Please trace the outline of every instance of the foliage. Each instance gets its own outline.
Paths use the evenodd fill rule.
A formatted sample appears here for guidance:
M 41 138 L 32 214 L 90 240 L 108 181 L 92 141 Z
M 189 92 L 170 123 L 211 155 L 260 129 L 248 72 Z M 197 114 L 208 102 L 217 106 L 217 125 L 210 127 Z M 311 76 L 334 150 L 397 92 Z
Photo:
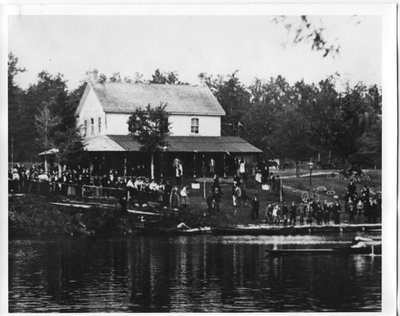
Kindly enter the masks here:
M 352 87 L 348 85 L 342 91 L 338 91 L 336 80 L 337 75 L 328 77 L 315 84 L 310 84 L 300 81 L 290 84 L 281 76 L 264 80 L 256 78 L 250 86 L 243 85 L 236 70 L 226 76 L 203 73 L 199 74 L 201 81 L 208 86 L 226 112 L 226 116 L 222 118 L 222 135 L 239 135 L 264 151 L 265 158 L 277 158 L 299 160 L 308 160 L 311 156 L 315 160 L 319 153 L 323 159 L 338 161 L 343 165 L 347 162 L 358 162 L 368 166 L 381 165 L 382 127 L 382 97 L 381 90 L 377 85 L 369 86 L 360 83 Z M 26 70 L 18 65 L 18 58 L 9 54 L 9 83 L 9 140 L 13 142 L 14 161 L 22 161 L 34 158 L 44 146 L 38 146 L 34 139 L 40 138 L 41 128 L 35 128 L 34 119 L 46 104 L 48 118 L 59 116 L 59 122 L 49 130 L 49 144 L 54 144 L 60 151 L 60 160 L 75 163 L 84 158 L 82 139 L 74 115 L 85 87 L 83 83 L 74 91 L 68 92 L 66 82 L 61 74 L 52 75 L 44 71 L 38 74 L 38 82 L 24 90 L 15 85 L 14 77 Z M 135 139 L 139 141 L 144 151 L 153 153 L 165 146 L 168 133 L 168 117 L 163 104 L 157 108 L 138 109 L 129 119 L 129 130 Z M 158 68 L 149 82 L 163 84 L 183 84 L 179 81 L 177 72 L 161 72 Z M 134 79 L 127 78 L 121 79 L 120 73 L 114 73 L 109 80 L 115 82 L 146 82 L 140 74 L 136 73 Z M 104 83 L 107 77 L 101 74 L 98 79 Z
M 166 138 L 169 134 L 169 129 L 168 114 L 165 109 L 167 104 L 162 104 L 157 107 L 153 107 L 149 104 L 145 109 L 139 108 L 129 117 L 128 124 L 129 131 L 134 139 L 138 141 L 142 145 L 140 150 L 150 153 L 154 153 L 158 151 L 160 147 L 167 146 Z
M 338 161 L 343 165 L 347 161 L 356 161 L 365 165 L 372 166 L 381 164 L 381 90 L 376 86 L 367 87 L 361 83 L 353 87 L 347 86 L 345 91 L 338 93 L 336 85 L 336 75 L 328 77 L 317 84 L 307 84 L 303 81 L 299 81 L 291 85 L 281 76 L 264 81 L 258 78 L 248 87 L 244 86 L 237 77 L 237 71 L 225 77 L 208 75 L 204 73 L 199 74 L 199 78 L 209 87 L 226 112 L 226 116 L 222 121 L 222 134 L 227 135 L 238 135 L 238 121 L 243 125 L 242 137 L 259 148 L 263 150 L 266 158 L 284 158 L 296 160 L 306 160 L 319 154 L 327 159 Z
M 16 87 L 14 83 L 14 76 L 24 69 L 17 66 L 18 59 L 10 53 L 9 60 L 9 88 L 9 106 L 12 110 L 9 113 L 9 125 L 10 137 L 13 141 L 13 146 L 14 160 L 19 161 L 34 160 L 38 159 L 38 152 L 49 149 L 53 147 L 59 148 L 60 152 L 60 156 L 67 156 L 75 158 L 80 157 L 82 152 L 78 155 L 77 148 L 83 149 L 76 125 L 75 112 L 86 85 L 81 84 L 77 89 L 71 92 L 68 91 L 66 82 L 61 74 L 52 75 L 44 71 L 38 74 L 38 81 L 25 90 Z M 73 147 L 74 148 L 70 153 L 69 150 Z
M 152 79 L 148 81 L 150 82 L 148 83 L 159 84 L 173 84 L 184 85 L 188 83 L 181 82 L 178 77 L 178 73 L 175 71 L 166 72 L 162 72 L 157 68 L 152 76 Z
M 54 130 L 60 122 L 60 118 L 57 116 L 50 113 L 49 103 L 45 102 L 42 105 L 42 106 L 37 115 L 34 116 L 34 125 L 36 130 L 37 136 L 36 141 L 38 145 L 41 150 L 47 150 L 52 148 L 55 146 L 54 137 Z
M 298 44 L 304 42 L 311 45 L 311 49 L 317 51 L 322 52 L 324 57 L 329 55 L 334 56 L 338 55 L 340 51 L 340 45 L 335 41 L 329 40 L 326 35 L 326 30 L 324 26 L 321 21 L 318 21 L 309 16 L 303 15 L 299 17 L 294 17 L 280 16 L 273 19 L 274 23 L 283 25 L 286 30 L 287 30 L 290 41 L 294 44 Z
M 17 145 L 23 138 L 20 132 L 22 127 L 19 122 L 20 113 L 24 111 L 21 108 L 21 100 L 23 95 L 23 91 L 16 85 L 14 79 L 18 74 L 26 71 L 26 69 L 18 66 L 18 58 L 11 53 L 9 53 L 8 58 L 8 108 L 9 122 L 8 126 L 9 140 L 9 147 L 13 147 L 13 151 L 9 150 L 9 160 L 13 160 L 12 159 L 19 156 L 14 154 L 16 151 L 19 155 L 19 149 Z

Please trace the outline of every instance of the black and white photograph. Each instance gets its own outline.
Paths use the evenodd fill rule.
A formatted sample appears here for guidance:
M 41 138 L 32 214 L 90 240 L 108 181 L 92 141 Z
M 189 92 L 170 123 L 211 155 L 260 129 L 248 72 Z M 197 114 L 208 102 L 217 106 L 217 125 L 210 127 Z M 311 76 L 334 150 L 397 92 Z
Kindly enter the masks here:
M 4 270 L 1 275 L 3 308 L 6 313 L 228 313 L 251 312 L 257 313 L 350 312 L 394 315 L 396 310 L 396 270 L 397 121 L 396 4 L 256 4 L 110 5 L 3 5 L 2 77 L 9 87 L 2 97 L 3 137 L 2 170 L 8 170 L 8 181 L 3 187 L 2 244 Z

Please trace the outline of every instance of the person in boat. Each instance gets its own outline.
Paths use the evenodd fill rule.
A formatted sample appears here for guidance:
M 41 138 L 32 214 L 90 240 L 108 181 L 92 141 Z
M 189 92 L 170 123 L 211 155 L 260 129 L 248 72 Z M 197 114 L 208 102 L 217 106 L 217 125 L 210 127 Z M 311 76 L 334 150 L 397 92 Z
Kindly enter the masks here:
M 255 194 L 251 202 L 251 216 L 252 220 L 254 220 L 258 219 L 259 213 L 259 209 L 260 205 L 257 194 Z

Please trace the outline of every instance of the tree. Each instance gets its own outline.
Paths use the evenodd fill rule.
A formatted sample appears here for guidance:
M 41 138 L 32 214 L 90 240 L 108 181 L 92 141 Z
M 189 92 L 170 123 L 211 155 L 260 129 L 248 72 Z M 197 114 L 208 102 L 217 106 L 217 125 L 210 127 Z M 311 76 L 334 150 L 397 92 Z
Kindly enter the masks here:
M 115 74 L 114 72 L 110 78 L 109 77 L 110 82 L 115 82 L 120 83 L 121 81 L 121 77 L 119 72 L 115 72 Z
M 26 71 L 26 69 L 18 66 L 18 58 L 11 53 L 9 53 L 8 58 L 8 119 L 9 147 L 11 147 L 9 153 L 12 163 L 15 157 L 14 152 L 17 152 L 16 158 L 19 160 L 20 158 L 19 149 L 18 145 L 22 139 L 21 140 L 20 133 L 21 126 L 19 123 L 19 116 L 21 112 L 21 101 L 24 95 L 24 91 L 18 87 L 15 83 L 14 79 L 18 74 Z M 16 144 L 17 146 L 16 151 L 14 148 Z
M 149 82 L 149 83 L 156 84 L 171 84 L 182 85 L 186 85 L 189 83 L 181 82 L 178 77 L 178 73 L 176 71 L 172 71 L 162 72 L 157 68 L 152 76 L 152 78 Z M 141 76 L 140 79 L 141 81 Z
M 54 135 L 54 131 L 55 127 L 59 124 L 60 118 L 57 116 L 51 114 L 49 106 L 49 103 L 43 102 L 42 106 L 37 115 L 34 116 L 34 123 L 37 135 L 36 141 L 39 147 L 40 148 L 45 151 L 45 170 L 47 173 L 47 158 L 46 151 L 55 147 Z
M 146 109 L 138 108 L 136 110 L 129 118 L 128 123 L 128 128 L 133 138 L 141 144 L 141 151 L 151 154 L 151 178 L 154 178 L 154 154 L 159 151 L 161 147 L 167 146 L 167 142 L 166 138 L 169 134 L 169 129 L 168 114 L 165 109 L 168 104 L 160 104 L 160 106 L 154 108 L 149 104 Z
M 221 120 L 222 125 L 221 130 L 223 135 L 237 135 L 239 126 L 242 122 L 244 114 L 249 110 L 250 102 L 250 94 L 244 85 L 242 84 L 237 76 L 238 71 L 235 71 L 227 76 L 227 78 L 220 76 L 214 77 L 205 73 L 200 73 L 198 76 L 202 82 L 203 82 L 208 86 L 223 108 L 227 114 Z

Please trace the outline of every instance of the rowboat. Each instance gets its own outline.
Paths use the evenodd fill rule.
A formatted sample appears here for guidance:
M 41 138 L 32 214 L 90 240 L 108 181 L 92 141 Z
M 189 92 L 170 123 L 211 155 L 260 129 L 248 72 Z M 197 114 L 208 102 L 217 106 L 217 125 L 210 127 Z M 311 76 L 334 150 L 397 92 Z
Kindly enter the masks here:
M 162 236 L 180 236 L 199 235 L 211 233 L 211 227 L 205 226 L 206 227 L 188 228 L 182 228 L 174 227 L 170 228 L 166 228 L 148 227 L 144 226 L 142 227 L 136 227 L 137 232 L 141 235 Z
M 368 238 L 357 236 L 354 242 L 351 246 L 343 247 L 326 248 L 324 249 L 319 248 L 299 249 L 266 249 L 266 252 L 271 255 L 279 256 L 286 255 L 360 255 L 358 254 L 367 255 L 382 255 L 382 246 L 381 241 L 374 240 L 370 238 Z

